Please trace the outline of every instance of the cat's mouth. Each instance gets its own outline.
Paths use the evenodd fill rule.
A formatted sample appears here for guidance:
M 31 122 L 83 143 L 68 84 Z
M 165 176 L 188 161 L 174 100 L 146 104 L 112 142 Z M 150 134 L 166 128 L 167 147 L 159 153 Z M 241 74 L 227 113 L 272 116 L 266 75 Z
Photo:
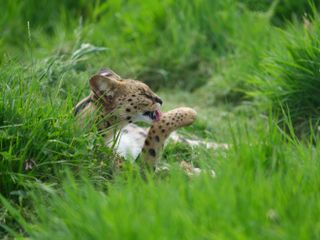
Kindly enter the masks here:
M 161 116 L 161 114 L 160 110 L 157 110 L 153 111 L 147 111 L 143 113 L 143 116 L 149 117 L 152 121 L 159 121 Z

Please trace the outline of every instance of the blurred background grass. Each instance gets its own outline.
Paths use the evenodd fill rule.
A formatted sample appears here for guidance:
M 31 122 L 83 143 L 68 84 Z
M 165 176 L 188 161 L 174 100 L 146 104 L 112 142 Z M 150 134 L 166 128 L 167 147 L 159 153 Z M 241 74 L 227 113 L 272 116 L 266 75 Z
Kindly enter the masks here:
M 108 236 L 115 238 L 150 238 L 155 231 L 159 237 L 176 238 L 181 234 L 177 229 L 185 231 L 184 238 L 195 239 L 199 230 L 202 239 L 255 239 L 258 235 L 262 239 L 318 239 L 320 235 L 318 225 L 320 194 L 316 188 L 319 184 L 318 165 L 319 148 L 318 144 L 320 107 L 319 97 L 319 69 L 320 65 L 319 36 L 320 28 L 319 1 L 289 0 L 243 0 L 143 1 L 139 0 L 79 1 L 66 0 L 20 1 L 1 0 L 0 5 L 3 10 L 0 20 L 0 186 L 3 204 L 0 208 L 0 236 L 8 237 L 24 235 L 39 239 L 76 238 L 90 239 Z M 72 107 L 89 92 L 88 78 L 103 67 L 109 67 L 124 77 L 136 78 L 145 82 L 163 98 L 165 111 L 184 104 L 194 108 L 200 113 L 197 122 L 185 130 L 185 134 L 211 141 L 224 142 L 233 145 L 229 151 L 220 150 L 214 151 L 201 147 L 193 149 L 183 144 L 169 144 L 162 159 L 173 164 L 173 174 L 165 180 L 152 177 L 146 182 L 137 177 L 135 167 L 128 165 L 124 172 L 113 175 L 112 168 L 117 158 L 103 144 L 103 140 L 94 129 L 75 129 Z M 214 180 L 206 175 L 191 181 L 180 173 L 173 163 L 184 160 L 206 169 L 214 168 L 219 176 Z M 145 228 L 141 222 L 149 218 L 150 227 Z M 66 179 L 65 168 L 71 176 Z M 92 221 L 97 229 L 91 230 Z M 132 201 L 134 206 L 127 209 Z M 50 212 L 46 212 L 49 203 Z
M 188 2 L 167 0 L 163 1 L 83 1 L 7 1 L 3 0 L 2 4 L 5 11 L 0 24 L 2 30 L 1 43 L 2 52 L 29 51 L 33 49 L 37 49 L 34 54 L 45 54 L 52 51 L 69 52 L 83 42 L 88 42 L 94 45 L 107 47 L 109 51 L 102 55 L 103 61 L 102 65 L 110 65 L 123 74 L 136 76 L 150 84 L 155 88 L 164 87 L 170 88 L 174 86 L 188 90 L 194 90 L 203 85 L 213 76 L 220 72 L 219 65 L 224 63 L 219 57 L 230 59 L 227 63 L 245 58 L 241 65 L 251 65 L 247 68 L 257 67 L 263 51 L 271 45 L 274 30 L 275 22 L 283 25 L 288 21 L 298 22 L 313 15 L 307 1 L 235 1 L 231 0 L 223 1 L 211 1 L 197 0 Z M 33 35 L 29 39 L 28 31 Z M 30 26 L 28 30 L 28 21 Z

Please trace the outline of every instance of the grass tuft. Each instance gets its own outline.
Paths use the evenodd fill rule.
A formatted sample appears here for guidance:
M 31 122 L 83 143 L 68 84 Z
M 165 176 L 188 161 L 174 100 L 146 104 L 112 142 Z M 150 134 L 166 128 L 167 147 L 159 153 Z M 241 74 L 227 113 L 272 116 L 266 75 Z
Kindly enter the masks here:
M 310 120 L 313 127 L 318 126 L 320 111 L 320 102 L 318 97 L 320 93 L 320 83 L 319 79 L 320 75 L 319 71 L 320 67 L 320 53 L 319 49 L 320 25 L 319 15 L 317 13 L 311 21 L 306 19 L 305 25 L 300 27 L 292 26 L 288 32 L 284 33 L 278 48 L 271 52 L 264 62 L 262 72 L 252 80 L 258 90 L 253 93 L 260 98 L 269 100 L 272 104 L 273 108 L 279 115 L 281 123 L 286 119 L 285 114 L 282 114 L 283 110 L 290 117 L 297 133 L 310 132 Z

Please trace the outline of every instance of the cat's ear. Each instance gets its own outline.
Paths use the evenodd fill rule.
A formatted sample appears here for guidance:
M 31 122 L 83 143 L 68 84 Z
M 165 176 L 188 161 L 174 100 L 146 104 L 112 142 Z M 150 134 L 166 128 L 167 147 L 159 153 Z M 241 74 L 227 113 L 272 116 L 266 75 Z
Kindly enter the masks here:
M 99 75 L 111 78 L 115 80 L 121 80 L 121 77 L 117 74 L 111 70 L 106 68 L 103 69 L 102 68 L 98 74 Z
M 119 75 L 118 75 L 112 71 L 107 69 L 103 69 L 105 70 L 102 70 L 97 74 L 90 78 L 90 86 L 94 93 L 99 96 L 100 95 L 104 95 L 102 94 L 108 93 L 108 95 L 114 95 L 114 92 L 121 83 L 121 79 Z

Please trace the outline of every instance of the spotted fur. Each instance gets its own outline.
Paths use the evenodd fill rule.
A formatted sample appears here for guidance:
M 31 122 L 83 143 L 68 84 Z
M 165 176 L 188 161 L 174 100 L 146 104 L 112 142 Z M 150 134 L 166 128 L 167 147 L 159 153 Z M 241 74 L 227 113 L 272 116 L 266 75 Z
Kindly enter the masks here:
M 146 138 L 144 146 L 142 150 L 142 158 L 145 163 L 150 167 L 156 166 L 158 162 L 159 156 L 161 153 L 165 142 L 169 135 L 174 131 L 181 127 L 189 125 L 196 119 L 196 112 L 190 108 L 183 107 L 181 108 L 177 108 L 163 114 L 160 121 L 154 122 L 150 129 L 149 129 L 147 138 Z
M 89 116 L 93 117 L 100 130 L 104 130 L 108 128 L 117 126 L 120 129 L 129 123 L 139 121 L 148 121 L 148 119 L 142 115 L 147 111 L 151 112 L 159 110 L 162 103 L 161 98 L 154 93 L 147 85 L 139 81 L 130 79 L 123 79 L 112 71 L 110 70 L 104 70 L 93 76 L 89 81 L 91 90 L 90 95 L 77 104 L 74 111 L 80 122 L 83 123 Z M 114 135 L 111 132 L 109 137 Z

